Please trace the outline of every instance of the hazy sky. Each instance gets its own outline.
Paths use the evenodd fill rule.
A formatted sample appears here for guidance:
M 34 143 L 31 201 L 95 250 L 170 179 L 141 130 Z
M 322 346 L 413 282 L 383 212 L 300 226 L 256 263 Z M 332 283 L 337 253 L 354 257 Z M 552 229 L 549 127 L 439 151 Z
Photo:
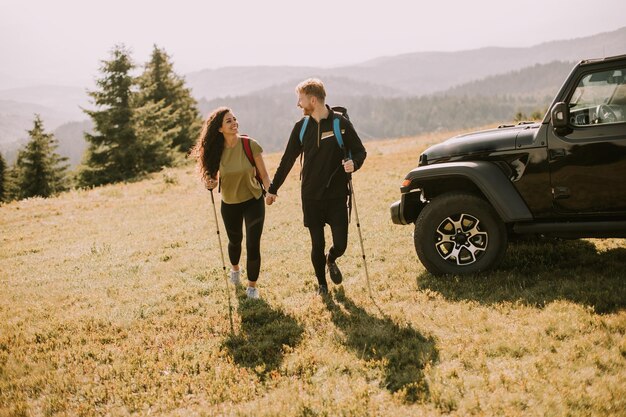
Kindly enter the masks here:
M 123 43 L 131 49 L 136 63 L 143 64 L 147 59 L 154 43 L 163 48 L 172 56 L 177 73 L 184 74 L 202 69 L 238 65 L 303 65 L 329 67 L 360 62 L 381 56 L 423 51 L 456 51 L 490 46 L 525 47 L 548 41 L 581 37 L 614 30 L 626 26 L 626 0 L 526 0 L 510 2 L 503 0 L 450 0 L 446 1 L 390 0 L 372 2 L 368 0 L 320 0 L 316 2 L 293 0 L 233 0 L 229 1 L 153 0 L 0 0 L 0 88 L 36 83 L 84 86 L 97 77 L 101 59 L 109 59 L 109 52 L 115 43 Z

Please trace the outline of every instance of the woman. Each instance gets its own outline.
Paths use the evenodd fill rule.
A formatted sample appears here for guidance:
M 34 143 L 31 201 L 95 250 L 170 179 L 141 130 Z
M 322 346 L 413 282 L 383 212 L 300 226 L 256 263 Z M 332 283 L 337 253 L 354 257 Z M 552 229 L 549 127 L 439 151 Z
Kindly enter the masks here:
M 230 278 L 234 285 L 239 285 L 241 272 L 239 264 L 242 249 L 241 245 L 243 237 L 242 227 L 245 220 L 247 258 L 246 262 L 248 283 L 246 294 L 248 298 L 258 298 L 259 294 L 256 285 L 261 265 L 260 242 L 265 214 L 262 188 L 255 176 L 255 168 L 246 156 L 242 141 L 248 139 L 258 173 L 266 190 L 270 186 L 270 180 L 262 156 L 262 148 L 255 140 L 239 135 L 237 119 L 229 108 L 221 107 L 212 112 L 207 119 L 193 151 L 204 183 L 208 189 L 212 190 L 219 184 L 222 198 L 221 213 L 228 238 L 228 254 L 231 265 Z

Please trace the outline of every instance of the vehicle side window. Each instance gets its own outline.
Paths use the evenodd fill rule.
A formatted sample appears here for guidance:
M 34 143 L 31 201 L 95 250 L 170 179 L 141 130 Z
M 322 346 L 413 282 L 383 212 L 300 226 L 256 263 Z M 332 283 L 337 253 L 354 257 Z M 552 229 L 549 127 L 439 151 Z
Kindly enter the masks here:
M 570 123 L 574 126 L 582 126 L 598 124 L 619 123 L 626 121 L 626 68 L 610 70 L 585 75 L 580 81 L 569 101 L 570 111 Z

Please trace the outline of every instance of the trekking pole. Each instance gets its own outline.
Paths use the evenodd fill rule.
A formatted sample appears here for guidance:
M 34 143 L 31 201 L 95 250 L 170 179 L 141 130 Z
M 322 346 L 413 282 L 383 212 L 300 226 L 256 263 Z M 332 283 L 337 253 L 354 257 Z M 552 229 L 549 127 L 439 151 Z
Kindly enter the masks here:
M 349 180 L 350 191 L 352 195 L 352 201 L 355 213 L 357 228 L 364 265 L 367 285 L 369 295 L 373 303 L 376 305 L 372 293 L 369 276 L 367 265 L 366 258 L 362 236 L 361 232 L 360 223 L 357 206 L 356 199 L 352 182 L 352 178 L 350 175 Z
M 228 285 L 228 278 L 226 274 L 226 268 L 224 256 L 219 229 L 219 225 L 213 193 L 213 189 L 210 189 L 212 205 L 214 214 L 217 233 L 220 250 L 221 258 L 225 281 L 225 287 L 227 295 L 228 301 L 228 307 L 230 326 L 231 334 L 234 334 L 234 330 L 232 314 L 232 309 L 230 293 Z

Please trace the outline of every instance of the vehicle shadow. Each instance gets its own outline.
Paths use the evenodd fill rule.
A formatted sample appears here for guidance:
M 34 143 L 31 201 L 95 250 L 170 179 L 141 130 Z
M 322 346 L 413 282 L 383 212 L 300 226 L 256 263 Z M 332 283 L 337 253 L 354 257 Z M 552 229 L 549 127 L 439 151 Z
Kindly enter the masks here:
M 304 330 L 302 326 L 292 317 L 287 315 L 279 309 L 272 308 L 267 302 L 262 299 L 251 300 L 246 298 L 246 293 L 243 287 L 238 287 L 236 291 L 238 302 L 238 312 L 241 318 L 241 330 L 236 334 L 232 334 L 224 341 L 223 345 L 237 365 L 253 369 L 261 377 L 273 370 L 278 369 L 284 357 L 284 346 L 295 347 L 301 340 Z
M 626 308 L 626 248 L 622 247 L 598 252 L 594 244 L 588 241 L 579 240 L 538 239 L 533 241 L 511 243 L 502 263 L 496 270 L 469 276 L 435 276 L 425 272 L 416 277 L 418 288 L 436 291 L 451 300 L 474 300 L 487 305 L 504 301 L 519 302 L 529 305 L 541 307 L 555 300 L 567 300 L 594 308 L 595 313 L 611 313 Z
M 424 367 L 429 363 L 435 363 L 438 359 L 438 354 L 433 337 L 427 338 L 411 327 L 401 327 L 389 318 L 379 318 L 371 315 L 348 299 L 341 287 L 335 293 L 336 302 L 329 296 L 324 297 L 324 301 L 331 314 L 333 323 L 345 334 L 347 346 L 362 359 L 381 361 L 385 364 L 385 374 L 384 387 L 393 393 L 401 392 L 408 403 L 427 400 L 429 394 L 429 389 L 423 373 Z

